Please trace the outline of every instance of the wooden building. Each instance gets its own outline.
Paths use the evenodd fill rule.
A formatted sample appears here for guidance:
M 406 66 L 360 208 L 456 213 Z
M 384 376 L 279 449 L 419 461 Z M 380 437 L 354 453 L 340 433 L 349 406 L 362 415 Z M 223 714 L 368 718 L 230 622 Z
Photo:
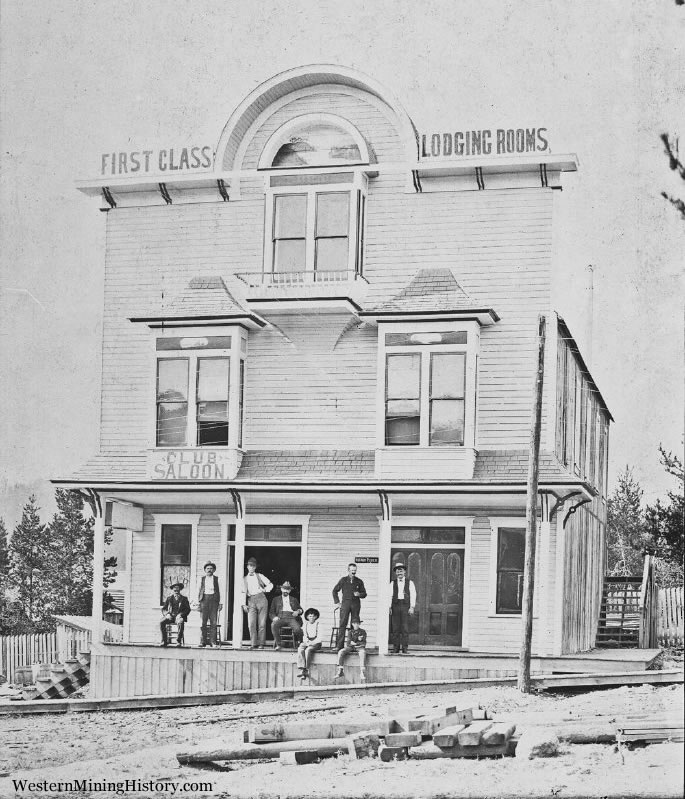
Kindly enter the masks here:
M 374 80 L 347 68 L 312 66 L 282 73 L 253 90 L 235 110 L 218 139 L 212 167 L 192 170 L 192 152 L 172 170 L 160 155 L 160 172 L 124 171 L 115 155 L 103 161 L 104 176 L 79 185 L 107 211 L 100 452 L 76 473 L 54 482 L 86 493 L 96 514 L 100 542 L 106 523 L 127 531 L 124 644 L 96 646 L 93 668 L 99 695 L 151 692 L 150 667 L 166 690 L 189 690 L 188 670 L 214 659 L 208 690 L 263 684 L 266 661 L 280 685 L 291 680 L 292 654 L 238 652 L 248 637 L 239 599 L 245 560 L 252 555 L 275 584 L 289 578 L 304 604 L 318 607 L 328 630 L 333 624 L 332 587 L 355 560 L 368 592 L 361 611 L 379 670 L 393 680 L 393 658 L 387 656 L 389 587 L 392 560 L 402 558 L 419 592 L 404 675 L 433 661 L 434 673 L 509 671 L 519 647 L 526 481 L 538 314 L 547 317 L 533 654 L 538 658 L 561 658 L 594 646 L 604 567 L 606 468 L 610 414 L 565 323 L 550 303 L 556 264 L 552 244 L 563 173 L 577 170 L 576 157 L 551 155 L 528 130 L 419 136 L 399 101 Z M 160 605 L 171 581 L 182 579 L 192 601 L 206 560 L 217 563 L 223 596 L 222 637 L 230 646 L 217 652 L 197 651 L 199 615 L 192 612 L 184 651 L 158 652 Z M 236 665 L 250 662 L 251 676 L 237 678 Z

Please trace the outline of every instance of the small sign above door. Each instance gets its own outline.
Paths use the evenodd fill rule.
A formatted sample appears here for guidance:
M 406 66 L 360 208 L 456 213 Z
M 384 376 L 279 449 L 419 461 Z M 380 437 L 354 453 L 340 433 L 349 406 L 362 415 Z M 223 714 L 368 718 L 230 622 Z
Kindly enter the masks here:
M 355 556 L 354 561 L 356 564 L 362 563 L 367 564 L 365 563 L 376 564 L 380 561 L 378 557 Z

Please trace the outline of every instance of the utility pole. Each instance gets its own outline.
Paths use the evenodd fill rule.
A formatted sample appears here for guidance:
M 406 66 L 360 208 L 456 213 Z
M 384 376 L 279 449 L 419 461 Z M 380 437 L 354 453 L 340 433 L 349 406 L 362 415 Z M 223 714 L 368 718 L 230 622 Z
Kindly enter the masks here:
M 530 671 L 533 615 L 533 603 L 535 576 L 536 535 L 537 519 L 537 501 L 542 405 L 546 327 L 545 317 L 541 314 L 538 318 L 538 354 L 534 388 L 534 398 L 531 422 L 531 432 L 528 468 L 526 511 L 526 526 L 524 572 L 524 582 L 522 602 L 522 635 L 517 686 L 524 693 L 531 693 Z

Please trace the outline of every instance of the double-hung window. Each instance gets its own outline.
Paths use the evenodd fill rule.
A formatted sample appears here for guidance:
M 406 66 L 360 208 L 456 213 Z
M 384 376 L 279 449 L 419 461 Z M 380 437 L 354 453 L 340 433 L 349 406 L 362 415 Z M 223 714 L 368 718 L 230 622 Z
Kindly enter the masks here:
M 475 410 L 475 399 L 469 404 L 467 400 L 467 380 L 469 360 L 468 336 L 466 332 L 445 330 L 432 333 L 386 333 L 385 341 L 384 444 L 388 446 L 460 447 L 466 445 L 466 435 L 469 418 L 467 406 Z M 475 374 L 471 381 L 475 392 Z M 475 354 L 472 369 L 475 373 Z
M 244 358 L 234 352 L 231 336 L 171 337 L 157 340 L 156 383 L 155 446 L 160 447 L 215 447 L 240 446 L 242 442 L 242 430 L 244 379 L 245 375 Z M 236 396 L 232 400 L 233 382 L 238 383 Z M 232 403 L 235 407 L 233 421 L 230 416 Z M 240 361 L 234 373 L 231 363 Z M 232 427 L 237 427 L 233 444 Z

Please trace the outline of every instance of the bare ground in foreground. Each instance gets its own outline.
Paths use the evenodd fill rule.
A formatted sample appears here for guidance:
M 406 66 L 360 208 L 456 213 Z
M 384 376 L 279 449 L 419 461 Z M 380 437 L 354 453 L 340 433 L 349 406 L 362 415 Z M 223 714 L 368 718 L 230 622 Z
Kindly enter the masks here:
M 177 789 L 176 796 L 247 797 L 263 799 L 274 797 L 555 797 L 669 797 L 682 795 L 683 745 L 668 742 L 630 751 L 610 745 L 562 745 L 558 758 L 523 761 L 519 759 L 414 761 L 385 764 L 376 759 L 354 761 L 345 756 L 306 766 L 284 766 L 275 760 L 231 764 L 231 770 L 218 772 L 178 766 L 175 753 L 197 745 L 240 744 L 245 726 L 257 720 L 277 720 L 263 715 L 296 709 L 303 712 L 277 719 L 288 722 L 385 718 L 399 712 L 422 712 L 429 707 L 466 698 L 489 709 L 499 718 L 515 718 L 523 730 L 540 711 L 561 718 L 572 715 L 604 722 L 632 715 L 676 713 L 683 711 L 683 685 L 673 686 L 638 686 L 565 695 L 523 695 L 512 687 L 443 694 L 402 693 L 378 695 L 362 692 L 323 699 L 308 698 L 171 710 L 80 713 L 61 715 L 0 717 L 0 772 L 9 772 L 9 777 L 0 778 L 0 797 L 29 796 L 70 796 L 64 790 L 16 791 L 14 780 L 55 783 L 82 780 L 103 783 L 130 780 L 183 783 L 211 783 L 211 789 Z M 121 795 L 112 790 L 96 791 L 94 786 L 77 796 L 96 798 Z M 129 795 L 169 797 L 174 792 L 151 789 Z

